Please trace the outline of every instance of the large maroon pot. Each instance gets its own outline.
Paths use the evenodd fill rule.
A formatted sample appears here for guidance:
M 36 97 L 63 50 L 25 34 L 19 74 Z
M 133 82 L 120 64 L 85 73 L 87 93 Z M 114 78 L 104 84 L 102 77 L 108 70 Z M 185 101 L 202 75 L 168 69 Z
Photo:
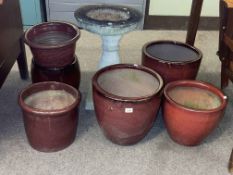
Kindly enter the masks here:
M 78 28 L 72 24 L 65 22 L 46 22 L 34 26 L 26 31 L 24 39 L 26 44 L 28 44 L 31 50 L 36 63 L 42 66 L 47 67 L 63 67 L 70 64 L 74 61 L 75 55 L 76 42 L 80 36 L 80 32 Z
M 164 120 L 169 134 L 172 139 L 179 144 L 191 146 L 200 144 L 216 127 L 222 117 L 227 104 L 226 96 L 218 89 L 212 85 L 207 83 L 202 82 L 193 80 L 181 80 L 168 83 L 165 87 L 164 90 L 163 113 Z
M 190 79 L 195 79 L 197 75 L 202 57 L 202 54 L 200 50 L 192 46 L 185 43 L 174 41 L 164 40 L 160 40 L 162 41 L 153 41 L 145 44 L 142 50 L 142 65 L 143 65 L 152 69 L 156 71 L 161 75 L 166 85 L 169 82 L 177 80 Z
M 31 74 L 32 82 L 34 83 L 46 81 L 52 81 L 63 82 L 72 86 L 78 89 L 80 84 L 80 70 L 79 63 L 77 58 L 76 57 L 72 63 L 66 66 L 57 68 L 49 68 L 38 65 L 34 60 L 35 59 L 32 59 L 31 70 Z
M 64 83 L 56 82 L 43 82 L 37 83 L 30 85 L 20 92 L 19 97 L 19 104 L 22 110 L 23 114 L 24 124 L 27 137 L 30 144 L 33 148 L 39 151 L 46 152 L 51 152 L 60 150 L 65 148 L 71 144 L 75 139 L 78 122 L 78 108 L 80 101 L 81 97 L 79 91 L 71 86 Z M 67 105 L 63 107 L 58 106 L 67 101 Z M 72 97 L 72 102 L 68 103 L 68 97 Z M 50 93 L 41 95 L 47 91 L 50 90 Z M 58 92 L 63 94 L 63 95 L 58 96 Z M 39 107 L 35 105 L 42 105 L 43 107 Z M 49 104 L 46 103 L 52 100 Z M 64 94 L 68 95 L 64 97 Z M 50 105 L 53 107 L 48 107 Z M 57 107 L 53 105 L 57 105 Z
M 127 64 L 118 64 L 103 68 L 96 73 L 93 78 L 93 99 L 97 120 L 105 135 L 109 139 L 113 142 L 122 145 L 130 145 L 139 142 L 148 132 L 153 125 L 154 121 L 155 121 L 160 104 L 163 84 L 163 81 L 160 75 L 154 71 L 143 66 Z

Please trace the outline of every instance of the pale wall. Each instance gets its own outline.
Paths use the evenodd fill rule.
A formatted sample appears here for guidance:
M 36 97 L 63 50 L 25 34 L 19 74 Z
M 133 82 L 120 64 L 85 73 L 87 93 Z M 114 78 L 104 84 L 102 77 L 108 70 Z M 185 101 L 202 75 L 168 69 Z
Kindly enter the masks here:
M 150 15 L 155 15 L 174 16 L 188 16 L 190 13 L 190 11 L 192 0 L 150 0 L 150 12 L 149 10 Z M 219 14 L 219 9 L 218 11 L 219 5 L 219 0 L 205 0 L 203 1 L 202 16 L 218 16 Z

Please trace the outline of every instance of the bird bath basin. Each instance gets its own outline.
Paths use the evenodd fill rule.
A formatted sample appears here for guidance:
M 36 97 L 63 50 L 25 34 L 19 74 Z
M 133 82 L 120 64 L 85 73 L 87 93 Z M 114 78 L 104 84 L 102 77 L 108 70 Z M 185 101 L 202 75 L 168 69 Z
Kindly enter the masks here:
M 120 63 L 119 50 L 119 42 L 123 34 L 131 31 L 137 28 L 138 25 L 141 20 L 142 16 L 137 10 L 127 7 L 122 6 L 110 5 L 88 5 L 80 8 L 76 10 L 75 15 L 76 21 L 77 19 L 78 26 L 90 32 L 95 33 L 101 36 L 102 40 L 102 55 L 98 65 L 98 69 L 111 65 Z M 93 110 L 93 105 L 91 91 L 89 91 L 86 101 L 86 109 Z

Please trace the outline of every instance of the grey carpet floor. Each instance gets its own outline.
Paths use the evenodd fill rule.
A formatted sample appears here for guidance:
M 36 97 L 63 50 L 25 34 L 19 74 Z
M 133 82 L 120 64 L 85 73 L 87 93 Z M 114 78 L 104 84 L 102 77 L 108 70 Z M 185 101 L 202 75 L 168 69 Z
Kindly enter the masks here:
M 26 86 L 30 84 L 30 80 L 26 81 L 22 81 L 19 76 L 17 66 L 14 66 L 0 92 L 0 175 L 107 175 L 190 175 L 223 175 L 228 174 L 227 166 L 231 150 L 233 146 L 233 120 L 232 115 L 233 91 L 231 82 L 224 92 L 229 98 L 229 102 L 225 114 L 218 127 L 203 143 L 198 146 L 192 147 L 186 147 L 177 144 L 170 139 L 163 123 L 161 113 L 159 113 L 158 117 L 153 127 L 145 138 L 137 144 L 132 146 L 119 146 L 112 143 L 104 137 L 98 125 L 93 111 L 85 111 L 84 106 L 85 98 L 90 79 L 96 69 L 100 53 L 101 40 L 98 36 L 82 31 L 81 37 L 77 44 L 76 54 L 78 55 L 82 72 L 81 86 L 80 89 L 83 95 L 79 116 L 79 124 L 76 138 L 73 144 L 67 148 L 61 151 L 53 153 L 41 153 L 31 148 L 28 144 L 24 129 L 21 112 L 17 103 L 18 93 Z M 138 31 L 127 34 L 121 41 L 120 53 L 123 63 L 140 63 L 141 55 L 141 49 L 144 43 L 150 41 L 163 39 L 184 41 L 186 32 L 182 31 Z M 216 54 L 218 42 L 218 32 L 212 31 L 199 31 L 197 37 L 195 45 L 202 51 L 204 55 L 198 75 L 197 79 L 211 83 L 218 87 L 220 86 L 220 63 Z M 27 49 L 28 61 L 30 65 L 31 54 Z

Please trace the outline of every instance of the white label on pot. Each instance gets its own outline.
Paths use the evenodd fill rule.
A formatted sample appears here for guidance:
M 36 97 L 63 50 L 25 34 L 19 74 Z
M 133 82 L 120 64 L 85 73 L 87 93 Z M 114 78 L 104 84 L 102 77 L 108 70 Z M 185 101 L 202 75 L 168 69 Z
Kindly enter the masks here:
M 133 113 L 133 108 L 125 108 L 125 113 Z

